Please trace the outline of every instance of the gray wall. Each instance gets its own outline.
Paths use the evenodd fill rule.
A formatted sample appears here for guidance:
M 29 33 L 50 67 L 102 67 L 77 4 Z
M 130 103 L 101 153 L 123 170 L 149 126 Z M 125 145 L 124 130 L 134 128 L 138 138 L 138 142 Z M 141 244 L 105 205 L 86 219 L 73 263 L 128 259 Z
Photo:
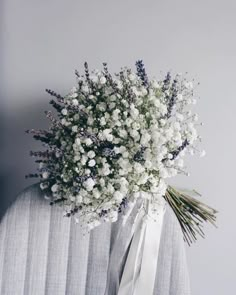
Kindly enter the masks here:
M 0 76 L 1 107 L 0 112 L 1 136 L 0 152 L 2 157 L 0 176 L 2 190 L 1 195 L 1 214 L 18 192 L 31 182 L 24 180 L 24 174 L 33 170 L 34 166 L 28 154 L 28 150 L 37 148 L 36 143 L 28 136 L 23 133 L 24 129 L 47 126 L 42 110 L 49 108 L 48 97 L 43 90 L 48 87 L 64 94 L 75 82 L 73 73 L 75 68 L 81 68 L 86 59 L 92 68 L 98 68 L 103 61 L 107 61 L 114 72 L 124 65 L 132 66 L 136 59 L 143 58 L 149 73 L 158 77 L 162 75 L 161 71 L 189 72 L 189 76 L 201 82 L 197 92 L 201 99 L 197 108 L 201 118 L 205 125 L 201 130 L 204 139 L 203 144 L 208 153 L 205 159 L 192 158 L 189 162 L 190 177 L 175 179 L 177 184 L 198 190 L 204 195 L 204 201 L 219 209 L 218 230 L 206 226 L 207 240 L 202 240 L 187 250 L 192 286 L 193 295 L 218 295 L 234 293 L 234 280 L 236 271 L 235 254 L 236 233 L 235 228 L 235 158 L 235 114 L 236 100 L 235 93 L 236 77 L 235 73 L 236 59 L 235 15 L 236 2 L 228 0 L 222 1 L 199 0 L 195 1 L 142 1 L 138 0 L 114 1 L 102 0 L 98 1 L 20 0 L 2 0 L 0 10 L 1 33 Z

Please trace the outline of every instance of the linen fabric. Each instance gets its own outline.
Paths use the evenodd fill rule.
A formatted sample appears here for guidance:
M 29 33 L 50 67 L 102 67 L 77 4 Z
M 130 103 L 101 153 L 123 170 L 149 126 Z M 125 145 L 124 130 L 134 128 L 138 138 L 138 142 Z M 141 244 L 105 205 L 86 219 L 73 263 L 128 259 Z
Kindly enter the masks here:
M 0 295 L 7 295 L 103 295 L 117 295 L 117 293 L 128 252 L 131 239 L 130 234 L 135 211 L 131 214 L 123 228 L 121 218 L 117 222 L 103 224 L 93 230 L 88 235 L 83 235 L 80 225 L 75 223 L 71 218 L 63 217 L 63 209 L 58 206 L 49 206 L 48 201 L 44 199 L 43 194 L 37 183 L 27 188 L 19 194 L 16 200 L 6 213 L 0 223 Z M 190 287 L 182 231 L 172 210 L 167 207 L 163 222 L 155 284 L 153 295 L 190 295 Z

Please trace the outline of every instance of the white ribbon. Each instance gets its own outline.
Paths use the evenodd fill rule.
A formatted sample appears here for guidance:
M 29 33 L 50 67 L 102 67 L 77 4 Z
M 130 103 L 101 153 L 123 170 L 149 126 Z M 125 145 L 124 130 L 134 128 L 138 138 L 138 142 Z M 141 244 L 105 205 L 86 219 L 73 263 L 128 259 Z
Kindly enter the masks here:
M 159 250 L 161 233 L 162 229 L 163 219 L 165 211 L 165 206 L 162 207 L 155 221 L 152 217 L 146 218 L 143 213 L 140 212 L 135 221 L 134 228 L 134 232 L 132 240 L 126 262 L 117 295 L 153 295 L 153 293 L 156 275 Z

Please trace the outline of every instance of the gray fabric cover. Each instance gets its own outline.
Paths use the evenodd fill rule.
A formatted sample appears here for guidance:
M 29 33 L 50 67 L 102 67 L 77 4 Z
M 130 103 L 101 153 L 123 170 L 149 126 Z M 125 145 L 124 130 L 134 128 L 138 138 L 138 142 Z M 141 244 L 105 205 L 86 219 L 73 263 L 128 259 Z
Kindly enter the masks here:
M 64 294 L 75 295 L 116 295 L 127 252 L 125 248 L 129 242 L 129 234 L 133 216 L 129 218 L 127 225 L 121 229 L 120 219 L 117 223 L 100 225 L 87 236 L 83 236 L 79 224 L 74 224 L 73 219 L 62 217 L 62 209 L 57 206 L 51 207 L 43 197 L 38 183 L 26 189 L 20 194 L 15 202 L 9 209 L 0 223 L 0 295 L 41 295 L 45 294 L 52 295 L 60 295 Z M 184 244 L 180 227 L 171 209 L 167 208 L 164 220 L 156 278 L 154 295 L 189 295 L 190 291 Z M 120 228 L 121 232 L 117 243 L 117 233 Z M 111 267 L 108 276 L 108 269 L 109 261 Z

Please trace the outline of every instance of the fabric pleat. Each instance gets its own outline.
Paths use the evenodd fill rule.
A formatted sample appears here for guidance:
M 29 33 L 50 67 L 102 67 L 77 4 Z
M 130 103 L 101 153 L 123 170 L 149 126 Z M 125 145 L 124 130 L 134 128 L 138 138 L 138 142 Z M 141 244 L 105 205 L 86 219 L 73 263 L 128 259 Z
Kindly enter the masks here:
M 35 198 L 35 191 L 37 194 L 37 190 L 34 188 L 30 193 L 30 207 L 28 227 L 28 246 L 25 274 L 24 290 L 24 294 L 37 294 L 41 295 L 45 294 L 46 280 L 47 265 L 48 251 L 48 246 L 50 230 L 50 224 L 51 208 L 50 206 L 46 207 L 44 205 L 44 200 Z
M 66 282 L 66 294 L 86 294 L 86 285 L 87 273 L 88 259 L 89 251 L 90 235 L 83 236 L 81 229 L 79 225 L 71 221 L 70 240 L 69 250 L 68 257 L 68 262 Z M 83 245 L 83 247 L 80 246 Z
M 31 245 L 28 245 L 29 231 L 29 220 L 30 208 L 31 194 L 29 194 L 28 197 L 25 195 L 21 197 L 21 201 L 16 205 L 18 206 L 13 206 L 5 218 L 5 233 L 4 252 L 1 258 L 3 265 L 1 285 L 1 290 L 0 294 L 15 295 L 17 290 L 18 294 L 24 294 L 24 288 L 25 276 L 27 261 L 28 249 Z M 20 211 L 21 213 L 19 217 Z M 1 236 L 0 240 L 2 240 Z
M 135 214 L 131 215 L 123 227 L 121 219 L 114 223 L 106 223 L 94 229 L 90 234 L 84 235 L 79 224 L 75 224 L 73 219 L 63 217 L 63 209 L 57 206 L 49 206 L 48 201 L 44 199 L 38 183 L 24 190 L 8 210 L 0 223 L 0 295 L 7 295 L 116 295 L 128 253 L 131 240 L 131 230 Z M 190 295 L 189 278 L 187 268 L 184 244 L 181 230 L 177 220 L 170 208 L 167 208 L 163 223 L 163 225 L 154 291 L 153 295 Z

